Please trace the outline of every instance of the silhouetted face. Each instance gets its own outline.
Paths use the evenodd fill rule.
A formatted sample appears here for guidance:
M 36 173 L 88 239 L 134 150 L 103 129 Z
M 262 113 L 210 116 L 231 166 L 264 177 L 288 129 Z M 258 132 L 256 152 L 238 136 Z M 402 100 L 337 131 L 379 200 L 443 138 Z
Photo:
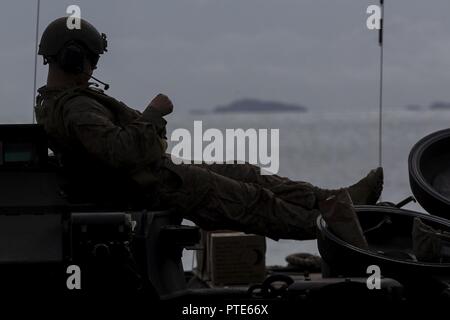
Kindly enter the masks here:
M 87 59 L 85 59 L 83 73 L 81 73 L 75 76 L 77 77 L 76 82 L 77 85 L 87 85 L 90 79 L 90 77 L 93 73 L 94 68 L 95 69 Z

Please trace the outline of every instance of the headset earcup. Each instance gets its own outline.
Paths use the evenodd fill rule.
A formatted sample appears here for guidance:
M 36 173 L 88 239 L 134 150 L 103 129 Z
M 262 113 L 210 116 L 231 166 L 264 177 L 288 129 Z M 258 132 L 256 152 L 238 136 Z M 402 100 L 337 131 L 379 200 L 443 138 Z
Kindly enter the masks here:
M 78 74 L 82 72 L 84 68 L 85 55 L 84 50 L 80 47 L 76 45 L 72 44 L 67 46 L 62 49 L 58 55 L 58 63 L 62 70 L 66 72 L 74 74 Z

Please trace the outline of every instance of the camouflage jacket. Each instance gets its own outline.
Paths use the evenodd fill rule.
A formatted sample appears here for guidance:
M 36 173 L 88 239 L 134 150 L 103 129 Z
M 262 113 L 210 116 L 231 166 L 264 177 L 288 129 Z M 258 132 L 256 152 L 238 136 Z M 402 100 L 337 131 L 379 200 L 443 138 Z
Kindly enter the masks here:
M 166 121 L 149 107 L 142 113 L 128 107 L 123 103 L 95 89 L 78 87 L 66 88 L 48 88 L 44 86 L 38 90 L 37 104 L 35 108 L 37 122 L 43 125 L 50 139 L 50 146 L 55 153 L 61 154 L 72 162 L 93 162 L 125 173 L 142 185 L 148 185 L 156 182 L 154 171 L 160 164 L 167 146 L 165 139 L 165 129 Z

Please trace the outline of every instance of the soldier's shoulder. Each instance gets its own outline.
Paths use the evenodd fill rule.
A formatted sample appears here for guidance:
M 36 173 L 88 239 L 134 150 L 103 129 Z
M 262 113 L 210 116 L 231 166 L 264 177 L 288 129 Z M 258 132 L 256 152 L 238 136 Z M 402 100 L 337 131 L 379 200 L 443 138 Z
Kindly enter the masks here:
M 95 105 L 99 103 L 93 98 L 88 95 L 81 93 L 68 93 L 60 97 L 60 104 L 65 105 L 63 106 L 72 105 L 82 104 Z
M 87 111 L 106 112 L 106 108 L 95 99 L 87 94 L 79 93 L 77 94 L 72 94 L 62 99 L 61 104 L 65 112 L 83 112 Z

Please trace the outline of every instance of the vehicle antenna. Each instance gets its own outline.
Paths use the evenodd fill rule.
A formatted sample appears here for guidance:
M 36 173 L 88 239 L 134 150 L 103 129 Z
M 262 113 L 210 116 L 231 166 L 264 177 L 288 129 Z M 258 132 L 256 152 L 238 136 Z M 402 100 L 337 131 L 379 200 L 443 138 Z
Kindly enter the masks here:
M 382 153 L 383 126 L 383 81 L 384 59 L 384 0 L 380 0 L 381 14 L 379 34 L 380 58 L 380 72 L 379 95 L 379 165 L 381 168 L 383 162 Z
M 40 0 L 37 0 L 37 10 L 36 21 L 35 38 L 35 42 L 34 63 L 34 75 L 33 94 L 32 113 L 33 125 L 35 122 L 35 115 L 34 108 L 36 101 L 36 95 L 37 75 L 37 68 L 38 48 L 38 41 L 39 31 L 40 11 Z

